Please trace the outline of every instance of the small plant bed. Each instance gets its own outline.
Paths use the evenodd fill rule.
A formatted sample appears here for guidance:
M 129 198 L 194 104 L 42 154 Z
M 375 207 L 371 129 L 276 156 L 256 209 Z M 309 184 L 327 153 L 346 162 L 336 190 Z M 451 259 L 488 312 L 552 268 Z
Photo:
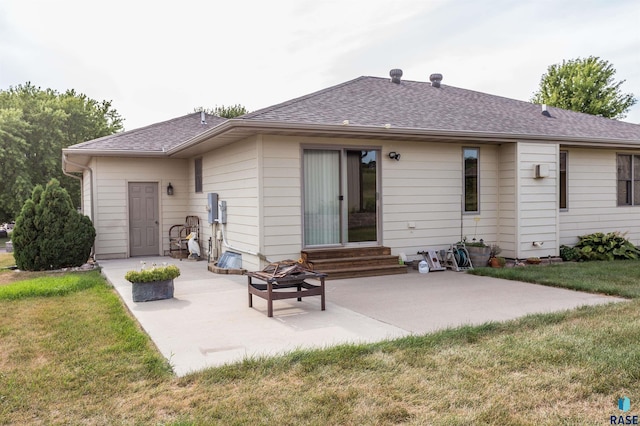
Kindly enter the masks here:
M 165 264 L 161 267 L 154 264 L 148 269 L 143 261 L 141 270 L 130 270 L 125 275 L 125 279 L 132 283 L 132 298 L 134 302 L 145 302 L 149 301 L 169 299 L 173 298 L 174 292 L 174 285 L 173 280 L 181 275 L 178 266 Z
M 140 270 L 130 270 L 125 275 L 126 280 L 132 283 L 145 283 L 159 281 L 172 280 L 180 276 L 180 271 L 178 267 L 174 265 L 166 265 L 158 266 L 154 264 L 148 268 L 144 264 Z
M 624 234 L 618 232 L 604 233 L 599 232 L 578 237 L 579 241 L 574 247 L 564 245 L 560 247 L 560 254 L 564 260 L 575 260 L 579 261 L 600 260 L 635 260 L 640 259 L 640 250 L 633 244 L 625 238 Z

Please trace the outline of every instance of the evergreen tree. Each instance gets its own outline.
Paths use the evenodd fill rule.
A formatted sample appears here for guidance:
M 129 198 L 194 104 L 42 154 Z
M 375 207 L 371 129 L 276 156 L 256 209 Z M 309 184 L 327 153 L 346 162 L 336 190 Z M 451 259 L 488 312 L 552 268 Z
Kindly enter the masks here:
M 15 226 L 11 238 L 14 249 L 14 256 L 16 265 L 19 269 L 32 271 L 40 269 L 36 266 L 40 261 L 40 252 L 38 242 L 39 229 L 37 220 L 38 214 L 39 203 L 43 190 L 42 185 L 38 185 L 33 189 L 31 198 L 26 201 L 23 206 L 20 215 L 17 217 Z
M 76 211 L 73 207 L 70 196 L 56 179 L 52 179 L 43 191 L 41 186 L 37 186 L 33 193 L 32 198 L 26 202 L 20 214 L 17 219 L 12 238 L 14 245 L 14 255 L 18 268 L 26 270 L 47 270 L 78 266 L 82 265 L 88 260 L 95 238 L 95 230 L 89 218 Z

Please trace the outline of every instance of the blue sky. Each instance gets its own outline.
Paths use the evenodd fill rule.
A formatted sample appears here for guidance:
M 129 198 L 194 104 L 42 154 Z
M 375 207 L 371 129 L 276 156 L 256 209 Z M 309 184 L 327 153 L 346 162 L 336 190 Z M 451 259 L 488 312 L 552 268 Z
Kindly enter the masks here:
M 528 101 L 549 65 L 580 57 L 597 56 L 610 62 L 617 71 L 615 80 L 626 80 L 621 89 L 640 98 L 640 2 L 633 0 L 540 0 L 536 1 L 410 0 L 312 0 L 228 1 L 183 0 L 179 1 L 115 0 L 100 2 L 89 0 L 1 0 L 0 5 L 0 89 L 30 81 L 37 86 L 63 91 L 72 88 L 98 100 L 110 100 L 124 119 L 128 130 L 193 112 L 193 107 L 240 104 L 255 110 L 364 75 L 387 77 L 391 68 L 402 68 L 404 79 L 426 81 L 431 73 L 443 73 L 443 84 Z M 640 105 L 635 105 L 624 120 L 640 124 Z

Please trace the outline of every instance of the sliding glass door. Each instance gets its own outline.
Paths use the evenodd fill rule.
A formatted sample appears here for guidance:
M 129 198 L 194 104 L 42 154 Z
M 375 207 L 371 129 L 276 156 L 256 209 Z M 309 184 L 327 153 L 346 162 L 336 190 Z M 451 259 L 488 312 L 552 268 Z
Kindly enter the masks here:
M 380 153 L 376 150 L 334 149 L 304 149 L 303 154 L 304 204 L 304 243 L 305 247 L 314 246 L 359 244 L 374 244 L 378 242 L 379 226 L 379 209 L 377 159 Z
M 341 243 L 340 226 L 340 151 L 334 150 L 304 150 L 303 170 L 304 190 L 304 246 L 329 245 L 336 245 Z
M 377 242 L 378 205 L 377 198 L 377 156 L 375 150 L 346 150 L 347 162 L 347 220 L 347 243 Z

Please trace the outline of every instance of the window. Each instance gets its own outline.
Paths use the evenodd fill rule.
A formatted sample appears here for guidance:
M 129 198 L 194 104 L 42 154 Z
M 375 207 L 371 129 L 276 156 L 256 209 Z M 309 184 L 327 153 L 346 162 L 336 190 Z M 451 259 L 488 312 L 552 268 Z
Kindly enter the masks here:
M 567 151 L 560 151 L 559 179 L 559 192 L 560 196 L 559 203 L 559 209 L 567 209 L 567 195 L 568 191 L 567 170 Z
M 619 154 L 617 157 L 617 204 L 620 206 L 640 205 L 640 155 Z
M 463 163 L 464 173 L 464 212 L 469 213 L 477 213 L 479 210 L 479 187 L 478 183 L 479 169 L 479 148 L 464 148 L 463 153 L 464 165 Z
M 198 193 L 202 193 L 203 191 L 202 176 L 203 178 L 202 169 L 202 158 L 197 158 L 194 163 L 195 187 L 195 192 Z

